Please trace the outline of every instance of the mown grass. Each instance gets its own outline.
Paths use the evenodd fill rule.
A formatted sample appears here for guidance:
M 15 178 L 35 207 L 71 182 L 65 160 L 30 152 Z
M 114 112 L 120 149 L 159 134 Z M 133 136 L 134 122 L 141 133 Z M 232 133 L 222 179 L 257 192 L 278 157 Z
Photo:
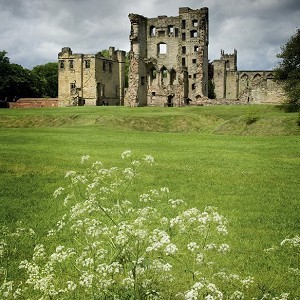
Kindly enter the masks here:
M 79 161 L 82 155 L 89 154 L 93 160 L 99 160 L 108 165 L 123 165 L 122 160 L 118 158 L 123 150 L 130 149 L 137 155 L 150 154 L 156 159 L 156 164 L 138 179 L 132 194 L 167 185 L 175 197 L 184 199 L 192 206 L 203 207 L 210 205 L 218 207 L 219 212 L 229 219 L 229 230 L 228 242 L 233 250 L 221 263 L 232 271 L 254 276 L 257 283 L 256 290 L 260 293 L 270 290 L 278 292 L 289 291 L 298 297 L 300 292 L 298 285 L 291 277 L 287 279 L 277 275 L 287 264 L 288 257 L 281 257 L 274 261 L 266 259 L 263 249 L 279 244 L 282 239 L 299 233 L 299 202 L 300 190 L 299 179 L 300 171 L 299 128 L 296 114 L 286 114 L 275 106 L 219 106 L 215 107 L 167 108 L 84 107 L 46 109 L 0 110 L 0 215 L 1 223 L 13 227 L 18 219 L 37 231 L 39 240 L 54 225 L 64 210 L 63 205 L 52 197 L 54 189 L 64 183 L 64 175 L 66 171 L 81 168 Z M 255 121 L 247 124 L 254 115 Z

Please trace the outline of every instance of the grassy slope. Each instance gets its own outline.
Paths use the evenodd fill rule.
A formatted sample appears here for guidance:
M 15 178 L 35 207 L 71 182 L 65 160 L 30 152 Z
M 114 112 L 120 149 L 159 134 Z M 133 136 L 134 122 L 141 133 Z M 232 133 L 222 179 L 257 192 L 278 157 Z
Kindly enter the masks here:
M 164 186 L 168 186 L 176 197 L 183 198 L 193 206 L 203 207 L 207 205 L 217 206 L 220 212 L 230 220 L 229 229 L 229 242 L 233 250 L 224 264 L 237 272 L 254 275 L 259 283 L 260 289 L 264 290 L 263 283 L 268 285 L 273 279 L 275 275 L 274 269 L 284 267 L 284 262 L 277 262 L 275 267 L 270 265 L 264 258 L 263 249 L 277 244 L 285 237 L 299 232 L 299 198 L 300 194 L 299 179 L 300 170 L 299 127 L 296 123 L 297 115 L 284 113 L 272 106 L 247 107 L 226 107 L 168 108 L 139 108 L 135 109 L 108 107 L 91 108 L 85 107 L 53 109 L 0 110 L 0 210 L 1 222 L 13 225 L 16 220 L 22 220 L 42 234 L 57 220 L 63 209 L 59 202 L 52 200 L 52 191 L 63 182 L 63 176 L 67 170 L 80 168 L 78 161 L 83 154 L 90 154 L 93 160 L 99 159 L 110 165 L 123 164 L 121 160 L 117 158 L 122 151 L 128 148 L 140 155 L 150 153 L 155 157 L 157 164 L 138 180 L 137 189 L 145 190 Z M 282 287 L 295 290 L 295 282 L 276 279 L 273 288 L 278 290 Z M 259 119 L 254 123 L 247 126 L 246 121 L 254 115 Z

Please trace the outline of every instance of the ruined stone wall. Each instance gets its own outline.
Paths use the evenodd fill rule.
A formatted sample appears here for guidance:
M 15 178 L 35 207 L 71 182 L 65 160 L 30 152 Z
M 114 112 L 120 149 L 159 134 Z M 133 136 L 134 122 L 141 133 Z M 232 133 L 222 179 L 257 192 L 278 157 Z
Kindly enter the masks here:
M 181 106 L 191 100 L 207 96 L 208 86 L 208 9 L 204 8 L 195 10 L 185 7 L 179 9 L 179 16 L 174 17 L 160 16 L 156 18 L 146 18 L 140 15 L 130 14 L 131 30 L 130 37 L 131 45 L 129 75 L 129 86 L 125 101 L 125 105 Z
M 227 71 L 226 74 L 226 85 L 225 98 L 228 99 L 237 99 L 238 97 L 238 83 L 237 85 L 238 79 L 238 75 L 236 71 Z
M 274 76 L 273 71 L 237 71 L 237 52 L 235 49 L 233 54 L 226 54 L 221 49 L 221 56 L 220 60 L 216 60 L 213 62 L 214 70 L 214 75 L 213 79 L 215 86 L 215 93 L 217 99 L 239 100 L 242 103 L 257 103 L 255 104 L 264 103 L 281 103 L 285 98 L 283 90 L 281 85 L 273 80 Z
M 118 105 L 122 102 L 124 95 L 125 69 L 124 70 L 125 52 L 123 51 L 115 51 L 113 47 L 110 48 L 110 58 L 104 58 L 101 53 L 93 54 L 73 54 L 71 49 L 67 47 L 64 47 L 58 56 L 59 62 L 58 69 L 58 97 L 63 100 L 64 105 Z
M 245 102 L 258 104 L 263 103 L 277 104 L 283 102 L 285 99 L 285 95 L 281 85 L 273 80 L 274 76 L 273 71 L 238 71 L 239 81 L 239 97 L 240 101 Z

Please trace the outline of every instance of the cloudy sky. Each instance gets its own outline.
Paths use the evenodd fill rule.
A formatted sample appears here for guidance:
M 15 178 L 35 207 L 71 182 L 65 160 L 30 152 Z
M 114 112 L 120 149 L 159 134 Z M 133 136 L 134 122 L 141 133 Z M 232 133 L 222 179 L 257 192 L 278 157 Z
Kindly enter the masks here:
M 130 45 L 129 41 L 130 23 L 127 14 L 135 13 L 150 17 L 157 17 L 158 15 L 177 16 L 179 7 L 189 7 L 193 9 L 204 7 L 209 7 L 209 24 L 210 28 L 209 55 L 209 60 L 219 59 L 221 48 L 227 53 L 232 53 L 235 47 L 238 52 L 238 69 L 243 70 L 255 70 L 272 69 L 277 62 L 276 54 L 280 52 L 280 48 L 296 31 L 300 24 L 300 0 L 295 0 L 0 0 L 0 51 L 5 50 L 12 63 L 16 63 L 30 69 L 37 65 L 57 61 L 57 55 L 61 48 L 67 46 L 72 48 L 74 53 L 94 53 L 112 46 L 118 49 L 129 51 Z

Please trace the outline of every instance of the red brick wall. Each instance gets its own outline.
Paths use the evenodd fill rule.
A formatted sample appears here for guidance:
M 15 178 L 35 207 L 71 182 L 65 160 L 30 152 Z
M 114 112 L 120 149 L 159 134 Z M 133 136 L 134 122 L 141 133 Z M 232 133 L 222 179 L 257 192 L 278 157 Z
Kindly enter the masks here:
M 9 105 L 10 108 L 32 108 L 51 107 L 58 107 L 58 98 L 21 98 L 16 101 L 18 102 L 10 102 Z

